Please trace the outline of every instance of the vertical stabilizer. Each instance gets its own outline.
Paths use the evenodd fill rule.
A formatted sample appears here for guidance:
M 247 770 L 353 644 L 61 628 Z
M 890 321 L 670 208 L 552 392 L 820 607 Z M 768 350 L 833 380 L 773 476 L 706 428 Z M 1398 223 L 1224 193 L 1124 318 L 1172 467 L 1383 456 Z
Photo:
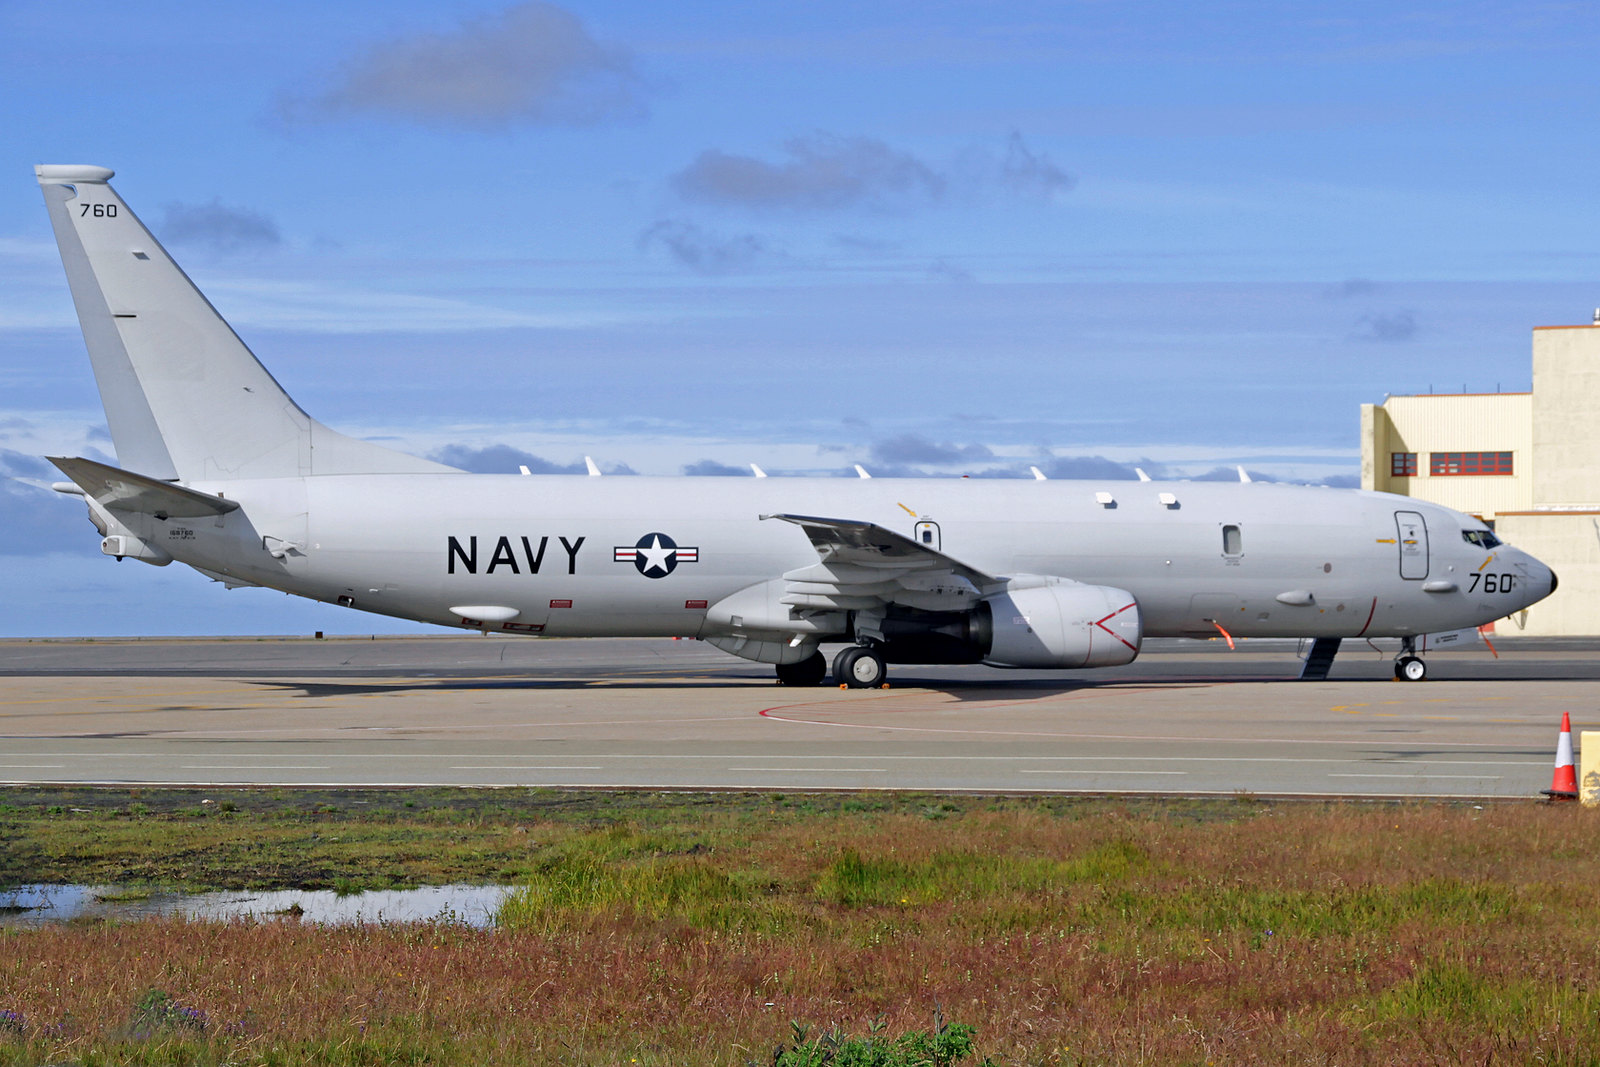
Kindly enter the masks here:
M 34 168 L 47 205 L 120 463 L 124 468 L 165 480 L 216 480 L 337 474 L 448 471 L 453 469 L 334 432 L 309 417 L 289 397 L 110 186 L 111 169 L 81 165 L 41 165 Z

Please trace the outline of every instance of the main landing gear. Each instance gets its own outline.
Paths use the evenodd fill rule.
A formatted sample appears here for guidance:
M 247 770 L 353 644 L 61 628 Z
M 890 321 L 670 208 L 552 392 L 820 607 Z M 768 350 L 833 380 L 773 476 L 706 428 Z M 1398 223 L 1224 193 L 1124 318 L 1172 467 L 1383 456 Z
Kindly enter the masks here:
M 779 684 L 790 686 L 813 687 L 821 683 L 827 672 L 827 661 L 820 651 L 815 651 L 811 656 L 795 663 L 776 665 L 776 671 Z
M 844 648 L 832 659 L 831 672 L 835 681 L 842 686 L 853 688 L 878 688 L 884 685 L 887 674 L 886 660 L 879 652 L 868 646 L 855 645 Z M 829 664 L 820 651 L 796 663 L 776 665 L 776 673 L 779 684 L 802 687 L 812 687 L 820 685 L 829 671 Z
M 1425 680 L 1427 673 L 1426 662 L 1415 654 L 1415 638 L 1407 636 L 1402 638 L 1401 652 L 1394 661 L 1394 677 L 1398 680 L 1413 681 L 1413 682 Z
M 840 651 L 834 658 L 831 669 L 833 677 L 840 685 L 852 688 L 877 688 L 883 685 L 887 675 L 887 665 L 882 655 L 870 647 L 857 645 L 848 647 Z

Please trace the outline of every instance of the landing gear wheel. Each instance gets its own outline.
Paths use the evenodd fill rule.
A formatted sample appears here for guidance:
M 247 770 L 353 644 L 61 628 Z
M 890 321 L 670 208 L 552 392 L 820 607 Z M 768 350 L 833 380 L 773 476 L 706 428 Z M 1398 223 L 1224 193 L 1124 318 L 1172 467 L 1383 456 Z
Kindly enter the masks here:
M 833 671 L 835 680 L 842 685 L 852 688 L 879 688 L 886 678 L 887 668 L 883 657 L 870 648 L 856 646 L 845 650 L 835 657 Z
M 794 663 L 776 665 L 777 680 L 779 684 L 788 686 L 811 687 L 819 685 L 826 675 L 828 666 L 825 657 L 817 650 L 811 656 Z
M 848 658 L 861 647 L 852 645 L 844 648 L 835 654 L 831 663 L 831 674 L 834 681 L 842 685 L 846 684 L 846 680 L 849 673 L 847 662 Z
M 1395 661 L 1395 677 L 1400 680 L 1413 681 L 1421 681 L 1426 678 L 1427 670 L 1425 661 L 1415 655 L 1405 655 Z

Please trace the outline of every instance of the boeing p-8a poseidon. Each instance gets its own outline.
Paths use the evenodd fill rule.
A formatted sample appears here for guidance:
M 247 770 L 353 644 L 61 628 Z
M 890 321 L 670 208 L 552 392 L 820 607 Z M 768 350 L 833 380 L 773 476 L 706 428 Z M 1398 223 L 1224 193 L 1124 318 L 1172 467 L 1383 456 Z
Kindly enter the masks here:
M 830 663 L 835 680 L 858 688 L 882 684 L 889 663 L 984 663 L 999 667 L 1086 668 L 1132 662 L 1145 636 L 1310 637 L 1323 674 L 1342 637 L 1401 637 L 1396 675 L 1422 678 L 1416 636 L 1486 624 L 1548 596 L 1557 579 L 1540 561 L 1503 543 L 1479 520 L 1433 504 L 1385 494 L 1263 484 L 974 480 L 626 478 L 470 474 L 337 433 L 306 415 L 287 395 L 107 183 L 113 171 L 89 165 L 37 166 L 121 469 L 81 458 L 52 459 L 86 500 L 105 554 L 163 565 L 175 559 L 231 586 L 255 585 L 402 619 L 511 634 L 697 637 L 737 656 L 774 665 L 782 682 L 817 685 L 830 670 L 820 646 L 843 644 Z

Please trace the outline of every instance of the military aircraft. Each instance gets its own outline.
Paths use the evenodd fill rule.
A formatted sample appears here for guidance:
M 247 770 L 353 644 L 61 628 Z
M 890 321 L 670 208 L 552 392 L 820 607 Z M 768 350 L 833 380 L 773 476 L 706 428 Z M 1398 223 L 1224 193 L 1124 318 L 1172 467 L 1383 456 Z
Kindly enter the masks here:
M 1516 612 L 1552 593 L 1557 577 L 1536 558 L 1503 543 L 1479 519 L 1419 500 L 1377 493 L 1257 483 L 1097 482 L 1055 480 L 579 477 L 472 474 L 334 432 L 297 406 L 116 193 L 103 166 L 36 166 L 121 467 L 81 458 L 51 458 L 69 480 L 55 487 L 84 497 L 104 554 L 162 565 L 177 560 L 230 587 L 261 586 L 362 611 L 470 630 L 545 636 L 671 636 L 700 639 L 736 656 L 774 665 L 781 683 L 880 687 L 891 663 L 985 664 L 1017 668 L 1088 668 L 1132 662 L 1146 636 L 1313 638 L 1304 677 L 1324 677 L 1342 638 L 1400 637 L 1395 676 L 1419 681 L 1427 673 L 1417 637 L 1477 626 Z M 820 647 L 842 645 L 828 662 Z

